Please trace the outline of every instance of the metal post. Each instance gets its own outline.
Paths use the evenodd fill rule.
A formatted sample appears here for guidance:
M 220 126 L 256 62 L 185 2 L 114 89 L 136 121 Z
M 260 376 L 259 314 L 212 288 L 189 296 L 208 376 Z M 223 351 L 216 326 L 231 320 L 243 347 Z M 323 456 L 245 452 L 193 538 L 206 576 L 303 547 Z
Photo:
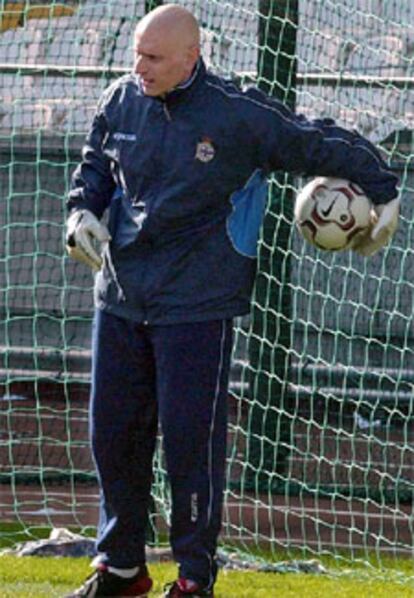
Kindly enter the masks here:
M 271 180 L 269 200 L 271 208 L 264 219 L 261 247 L 258 260 L 258 270 L 252 312 L 252 332 L 249 349 L 251 372 L 250 384 L 251 406 L 246 424 L 248 437 L 247 452 L 248 470 L 243 488 L 262 491 L 276 490 L 281 487 L 286 470 L 291 440 L 291 417 L 292 407 L 288 392 L 288 383 L 290 362 L 289 351 L 291 328 L 290 271 L 289 244 L 293 206 L 292 192 L 287 185 L 291 178 L 282 173 Z M 259 5 L 260 16 L 259 29 L 258 85 L 266 92 L 294 108 L 296 76 L 296 34 L 298 18 L 298 0 L 260 0 Z

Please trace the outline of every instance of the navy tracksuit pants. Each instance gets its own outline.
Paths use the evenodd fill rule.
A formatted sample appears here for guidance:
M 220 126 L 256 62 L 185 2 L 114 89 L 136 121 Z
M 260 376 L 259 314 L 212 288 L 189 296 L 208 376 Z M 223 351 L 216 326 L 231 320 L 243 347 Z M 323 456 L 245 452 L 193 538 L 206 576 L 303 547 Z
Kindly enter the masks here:
M 170 539 L 174 557 L 179 564 L 179 574 L 207 586 L 213 585 L 216 575 L 215 550 L 220 529 L 225 472 L 228 376 L 232 343 L 232 321 L 225 320 L 161 326 L 157 325 L 143 325 L 97 310 L 94 318 L 92 343 L 93 353 L 91 402 L 91 433 L 92 447 L 101 489 L 101 503 L 97 547 L 103 561 L 117 567 L 132 567 L 145 561 L 145 534 L 152 479 L 152 462 L 159 420 L 161 425 L 167 470 L 171 487 L 172 506 Z

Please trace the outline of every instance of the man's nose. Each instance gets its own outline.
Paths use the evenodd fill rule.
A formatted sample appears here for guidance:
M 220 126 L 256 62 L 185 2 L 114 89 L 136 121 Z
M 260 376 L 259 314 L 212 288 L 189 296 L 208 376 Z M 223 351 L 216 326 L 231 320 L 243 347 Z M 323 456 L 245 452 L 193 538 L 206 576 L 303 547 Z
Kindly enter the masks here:
M 146 70 L 145 63 L 145 62 L 142 57 L 137 57 L 135 60 L 135 73 L 140 74 L 144 74 Z

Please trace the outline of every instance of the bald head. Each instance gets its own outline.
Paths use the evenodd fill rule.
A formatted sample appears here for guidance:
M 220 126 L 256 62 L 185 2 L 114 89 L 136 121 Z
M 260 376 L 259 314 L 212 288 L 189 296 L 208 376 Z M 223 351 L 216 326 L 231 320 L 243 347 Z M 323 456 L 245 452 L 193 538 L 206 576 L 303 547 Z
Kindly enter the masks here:
M 185 81 L 191 74 L 198 59 L 200 51 L 200 35 L 198 23 L 194 16 L 182 6 L 168 4 L 159 7 L 150 12 L 138 23 L 135 33 L 135 72 L 140 76 L 144 91 L 147 95 L 156 96 L 165 94 L 179 84 Z
M 142 34 L 146 32 L 154 31 L 156 34 L 160 33 L 177 37 L 180 41 L 188 47 L 199 46 L 200 40 L 199 25 L 193 14 L 183 7 L 178 5 L 169 4 L 158 7 L 149 13 L 137 24 L 136 33 Z

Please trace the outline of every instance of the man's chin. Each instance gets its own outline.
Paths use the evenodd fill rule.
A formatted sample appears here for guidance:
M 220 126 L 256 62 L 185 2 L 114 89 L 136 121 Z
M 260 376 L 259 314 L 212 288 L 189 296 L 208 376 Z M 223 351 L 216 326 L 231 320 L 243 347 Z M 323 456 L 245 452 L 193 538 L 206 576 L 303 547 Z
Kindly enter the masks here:
M 150 84 L 149 84 L 142 83 L 142 87 L 145 95 L 155 97 L 161 94 L 160 90 L 155 86 Z

